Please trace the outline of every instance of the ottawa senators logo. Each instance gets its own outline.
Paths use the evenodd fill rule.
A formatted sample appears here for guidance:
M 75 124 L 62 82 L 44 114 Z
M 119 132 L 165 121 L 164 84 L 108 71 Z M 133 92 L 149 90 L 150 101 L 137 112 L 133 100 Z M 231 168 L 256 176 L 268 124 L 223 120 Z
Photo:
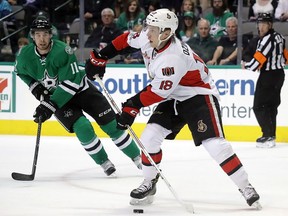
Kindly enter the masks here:
M 174 67 L 165 67 L 167 68 L 162 68 L 162 72 L 163 76 L 169 76 L 174 75 Z
M 197 124 L 198 126 L 198 127 L 197 131 L 203 133 L 207 130 L 207 125 L 202 121 L 204 120 L 199 120 Z

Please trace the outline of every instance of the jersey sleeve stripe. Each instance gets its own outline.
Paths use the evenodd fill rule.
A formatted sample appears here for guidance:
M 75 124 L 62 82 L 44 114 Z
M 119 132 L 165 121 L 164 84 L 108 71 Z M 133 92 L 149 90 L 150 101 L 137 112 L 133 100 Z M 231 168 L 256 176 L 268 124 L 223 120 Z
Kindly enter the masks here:
M 125 33 L 115 38 L 112 42 L 113 45 L 117 51 L 119 51 L 129 46 L 128 41 L 127 43 L 129 32 L 128 32 L 126 33 Z
M 157 103 L 165 99 L 151 91 L 151 86 L 148 86 L 146 91 L 143 91 L 140 95 L 140 100 L 144 107 L 147 106 L 151 105 L 152 104 Z

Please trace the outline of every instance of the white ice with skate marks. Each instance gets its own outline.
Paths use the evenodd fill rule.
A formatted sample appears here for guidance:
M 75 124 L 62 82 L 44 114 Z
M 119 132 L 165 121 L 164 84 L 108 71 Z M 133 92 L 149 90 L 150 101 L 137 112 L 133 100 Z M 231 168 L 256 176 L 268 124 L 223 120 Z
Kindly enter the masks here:
M 6 136 L 0 135 L 0 215 L 27 215 L 31 216 L 36 215 L 86 216 L 105 215 L 135 215 L 133 209 L 143 209 L 145 214 L 150 216 L 191 215 L 176 200 L 160 177 L 157 186 L 157 191 L 152 206 L 129 206 L 131 190 L 139 186 L 143 180 L 142 174 L 128 158 L 116 148 L 109 139 L 102 139 L 110 159 L 116 166 L 116 177 L 106 177 L 102 169 L 91 160 L 75 137 L 41 137 L 39 154 L 35 180 L 30 182 L 21 182 L 11 179 L 11 172 L 31 173 L 35 141 L 35 137 L 25 136 Z M 232 143 L 234 149 L 248 172 L 250 181 L 260 195 L 260 202 L 263 208 L 260 212 L 253 207 L 249 207 L 237 188 L 232 182 L 202 147 L 195 148 L 192 141 L 175 141 L 166 141 L 163 145 L 163 160 L 161 168 L 171 185 L 185 205 L 194 205 L 195 215 L 220 216 L 226 215 L 233 216 L 271 216 L 288 216 L 288 144 L 278 144 L 274 149 L 260 149 L 255 147 L 255 143 Z

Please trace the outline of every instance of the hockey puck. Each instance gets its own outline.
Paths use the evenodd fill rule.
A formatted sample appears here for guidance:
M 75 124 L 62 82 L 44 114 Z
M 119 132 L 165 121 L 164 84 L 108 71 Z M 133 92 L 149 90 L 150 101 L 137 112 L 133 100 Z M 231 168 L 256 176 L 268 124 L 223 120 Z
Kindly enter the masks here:
M 133 209 L 133 213 L 144 213 L 144 210 L 142 209 Z

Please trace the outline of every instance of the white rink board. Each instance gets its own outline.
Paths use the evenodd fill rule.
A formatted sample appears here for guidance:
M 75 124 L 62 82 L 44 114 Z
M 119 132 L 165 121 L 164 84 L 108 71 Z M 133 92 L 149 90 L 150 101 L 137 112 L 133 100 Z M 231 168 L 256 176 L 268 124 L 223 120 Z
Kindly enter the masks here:
M 258 73 L 252 72 L 247 70 L 243 70 L 235 68 L 221 69 L 210 69 L 221 96 L 220 104 L 222 108 L 223 124 L 226 125 L 243 125 L 256 126 L 258 125 L 252 109 L 255 85 L 258 77 Z M 121 67 L 108 66 L 103 81 L 106 87 L 120 108 L 122 102 L 132 96 L 137 92 L 143 89 L 150 82 L 145 68 Z M 16 76 L 16 112 L 0 112 L 0 119 L 5 120 L 31 120 L 31 117 L 38 103 L 31 94 L 26 85 Z M 288 115 L 285 113 L 288 108 L 288 100 L 285 99 L 285 92 L 288 92 L 287 82 L 285 82 L 282 91 L 282 102 L 279 108 L 277 123 L 278 126 L 288 126 Z M 149 117 L 156 105 L 149 107 L 143 108 L 140 113 L 135 122 L 143 123 L 147 121 Z M 13 70 L 13 66 L 6 66 L 0 65 L 0 78 L 12 76 L 7 71 Z M 6 74 L 2 72 L 6 70 Z M 5 93 L 5 90 L 1 93 Z

